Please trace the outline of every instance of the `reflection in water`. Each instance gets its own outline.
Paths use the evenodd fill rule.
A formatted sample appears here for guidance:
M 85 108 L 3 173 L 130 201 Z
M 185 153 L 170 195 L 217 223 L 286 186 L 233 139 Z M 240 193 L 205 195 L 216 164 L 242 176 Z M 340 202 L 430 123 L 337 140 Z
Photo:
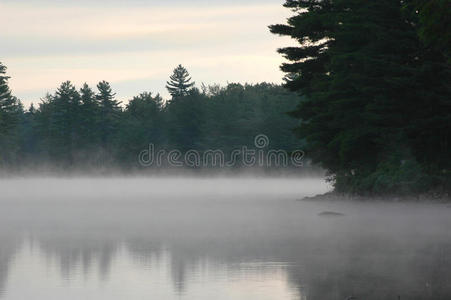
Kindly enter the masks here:
M 445 205 L 312 202 L 294 201 L 304 195 L 323 192 L 329 188 L 318 180 L 280 179 L 241 180 L 123 179 L 29 180 L 2 182 L 0 221 L 0 299 L 122 299 L 126 298 L 179 299 L 345 299 L 353 295 L 358 299 L 441 299 L 449 299 L 451 295 L 450 268 L 451 234 L 447 230 L 451 224 L 451 209 Z M 346 215 L 338 217 L 322 217 L 317 214 L 323 211 L 340 211 Z
M 126 247 L 118 247 L 114 252 L 110 249 L 102 248 L 108 253 L 115 253 L 111 256 L 100 254 L 98 258 L 93 253 L 89 273 L 83 266 L 83 258 L 67 247 L 61 247 L 62 253 L 47 253 L 45 249 L 30 245 L 30 241 L 25 241 L 23 246 L 18 250 L 10 271 L 8 282 L 8 289 L 4 295 L 5 299 L 28 299 L 33 295 L 32 299 L 84 299 L 88 298 L 99 299 L 122 299 L 126 297 L 139 298 L 177 299 L 186 297 L 192 299 L 249 299 L 298 299 L 296 290 L 288 285 L 285 267 L 278 265 L 272 265 L 265 262 L 255 263 L 251 266 L 236 264 L 227 265 L 203 259 L 196 262 L 173 257 L 170 251 L 162 250 L 155 256 L 150 254 L 145 263 L 136 259 L 135 255 Z M 108 275 L 106 280 L 104 265 L 105 261 L 108 266 Z
M 2 234 L 0 234 L 0 299 L 3 294 L 5 290 L 5 285 L 10 267 L 10 263 L 16 253 L 20 247 L 19 241 L 14 236 L 10 236 Z

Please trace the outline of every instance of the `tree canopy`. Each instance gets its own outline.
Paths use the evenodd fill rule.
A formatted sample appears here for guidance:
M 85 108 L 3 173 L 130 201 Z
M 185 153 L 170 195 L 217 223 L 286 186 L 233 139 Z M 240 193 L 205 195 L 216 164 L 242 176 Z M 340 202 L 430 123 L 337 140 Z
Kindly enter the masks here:
M 219 149 L 228 155 L 235 148 L 243 146 L 253 147 L 255 135 L 264 134 L 268 136 L 273 148 L 291 151 L 302 147 L 302 141 L 298 140 L 292 131 L 298 122 L 286 114 L 295 108 L 298 97 L 278 85 L 263 83 L 254 85 L 230 84 L 224 87 L 218 85 L 206 86 L 200 91 L 190 83 L 186 91 L 166 101 L 158 94 L 143 92 L 129 100 L 124 106 L 118 101 L 110 84 L 104 80 L 98 83 L 95 90 L 85 83 L 79 90 L 71 82 L 65 81 L 59 86 L 54 93 L 46 95 L 36 108 L 33 104 L 27 111 L 18 110 L 14 122 L 7 121 L 12 129 L 8 136 L 1 136 L 1 141 L 10 152 L 18 154 L 4 159 L 0 164 L 25 167 L 38 164 L 69 168 L 86 168 L 119 167 L 125 169 L 143 168 L 138 161 L 138 154 L 153 144 L 156 149 L 177 150 L 184 152 L 191 150 L 201 153 L 209 149 Z M 5 102 L 15 107 L 15 98 L 10 95 L 9 89 L 5 89 Z M 1 111 L 2 115 L 10 111 L 17 111 L 3 106 Z
M 434 48 L 428 48 L 421 40 L 418 30 L 418 13 L 410 11 L 403 1 L 390 0 L 372 1 L 357 0 L 319 1 L 287 0 L 285 6 L 295 11 L 286 24 L 270 25 L 271 32 L 298 40 L 299 46 L 282 48 L 278 51 L 289 61 L 280 67 L 286 74 L 286 87 L 306 97 L 291 114 L 301 121 L 297 130 L 298 136 L 306 140 L 309 156 L 329 171 L 337 190 L 362 193 L 410 191 L 414 189 L 427 189 L 433 186 L 448 184 L 450 168 L 450 106 L 451 96 L 449 86 L 450 74 L 445 55 Z

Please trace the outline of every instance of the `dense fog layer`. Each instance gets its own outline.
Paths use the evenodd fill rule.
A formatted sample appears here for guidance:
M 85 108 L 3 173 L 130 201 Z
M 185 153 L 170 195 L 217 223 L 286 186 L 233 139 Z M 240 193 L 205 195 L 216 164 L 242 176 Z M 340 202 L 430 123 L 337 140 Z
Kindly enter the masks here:
M 42 300 L 58 294 L 65 299 L 114 297 L 118 299 L 159 296 L 168 299 L 210 299 L 212 295 L 221 299 L 247 299 L 254 296 L 260 299 L 345 299 L 352 296 L 362 299 L 448 299 L 451 295 L 450 269 L 451 233 L 451 208 L 448 204 L 322 201 L 305 201 L 301 198 L 329 191 L 331 186 L 319 179 L 279 178 L 163 178 L 8 179 L 0 181 L 0 299 L 23 299 L 39 289 Z M 115 288 L 116 280 L 122 283 L 120 294 Z

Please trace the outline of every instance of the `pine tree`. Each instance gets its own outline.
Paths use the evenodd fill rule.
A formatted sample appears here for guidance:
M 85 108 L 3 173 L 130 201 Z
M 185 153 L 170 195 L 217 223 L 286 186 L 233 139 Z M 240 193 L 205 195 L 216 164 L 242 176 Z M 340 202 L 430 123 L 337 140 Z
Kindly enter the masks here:
M 25 111 L 22 117 L 21 128 L 21 138 L 20 142 L 21 146 L 21 151 L 25 159 L 25 163 L 29 159 L 33 159 L 33 155 L 37 155 L 38 151 L 38 144 L 40 136 L 39 135 L 36 126 L 36 119 L 37 111 L 32 103 L 29 108 L 29 109 Z M 24 159 L 21 160 L 24 162 Z
M 154 96 L 148 92 L 144 92 L 139 95 L 134 97 L 127 105 L 122 119 L 119 137 L 119 156 L 120 162 L 138 164 L 137 156 L 143 149 L 147 149 L 150 143 L 157 147 L 161 147 L 165 139 L 165 122 L 163 112 L 163 100 L 159 94 Z
M 170 81 L 167 81 L 166 87 L 169 92 L 173 98 L 180 97 L 188 95 L 189 89 L 194 86 L 195 82 L 191 82 L 191 77 L 187 70 L 180 64 L 173 70 L 173 74 L 170 77 Z
M 99 110 L 98 123 L 100 135 L 100 139 L 102 147 L 106 149 L 110 148 L 116 135 L 120 125 L 120 119 L 122 110 L 120 106 L 121 102 L 117 101 L 109 83 L 105 81 L 100 81 L 97 85 L 98 92 L 96 98 L 99 104 Z
M 168 141 L 171 146 L 178 149 L 183 152 L 192 149 L 198 149 L 202 141 L 202 125 L 205 120 L 205 103 L 206 97 L 195 88 L 190 90 L 188 94 L 183 97 L 183 101 L 174 101 L 176 98 L 169 102 L 165 110 L 167 117 L 168 125 L 168 129 L 167 133 L 168 137 Z
M 300 46 L 283 48 L 278 51 L 292 62 L 283 64 L 281 68 L 287 73 L 285 86 L 306 96 L 292 114 L 302 121 L 297 131 L 300 137 L 307 140 L 309 155 L 328 170 L 334 177 L 337 189 L 356 192 L 401 190 L 413 186 L 420 181 L 421 173 L 414 171 L 425 168 L 419 165 L 420 158 L 413 145 L 412 133 L 428 127 L 420 122 L 434 116 L 430 112 L 440 108 L 445 109 L 446 104 L 438 104 L 444 91 L 443 86 L 437 92 L 430 88 L 424 76 L 433 82 L 444 82 L 440 78 L 424 71 L 432 66 L 422 54 L 416 31 L 409 19 L 403 15 L 402 2 L 394 0 L 366 1 L 362 0 L 312 1 L 301 1 L 287 0 L 285 6 L 296 10 L 296 15 L 288 19 L 288 25 L 274 25 L 269 28 L 273 33 L 289 36 L 299 41 Z M 428 115 L 419 116 L 428 99 L 434 99 Z M 435 121 L 435 128 L 445 125 L 445 118 Z
M 99 111 L 99 104 L 96 98 L 94 91 L 85 83 L 80 90 L 81 102 L 81 117 L 82 121 L 81 132 L 81 144 L 85 147 L 89 148 L 96 147 L 99 140 L 100 133 L 99 135 L 97 124 L 98 123 Z
M 48 136 L 47 136 L 49 144 L 48 145 L 51 156 L 59 162 L 73 164 L 73 154 L 77 149 L 81 131 L 80 128 L 81 124 L 80 115 L 80 96 L 74 85 L 69 81 L 67 81 L 62 83 L 53 96 L 50 96 L 48 105 L 49 111 Z
M 134 97 L 129 102 L 126 107 L 126 111 L 130 113 L 133 117 L 144 120 L 148 118 L 153 116 L 163 109 L 163 100 L 158 93 L 155 97 L 149 92 L 144 92 Z
M 18 99 L 11 95 L 11 91 L 8 85 L 8 80 L 10 77 L 6 75 L 6 68 L 0 61 L 0 135 L 5 135 L 16 125 L 17 117 Z
M 0 163 L 9 159 L 8 157 L 16 151 L 18 145 L 17 142 L 17 134 L 16 130 L 22 109 L 21 105 L 18 99 L 12 95 L 8 83 L 9 76 L 6 76 L 6 68 L 0 61 Z
M 417 63 L 414 74 L 411 80 L 410 108 L 413 120 L 407 128 L 407 132 L 411 143 L 412 151 L 428 176 L 422 181 L 451 189 L 451 162 L 450 157 L 451 147 L 450 143 L 451 137 L 451 87 L 449 83 L 451 79 L 451 38 L 449 33 L 451 29 L 451 3 L 446 0 L 433 0 L 429 1 L 421 0 L 405 0 L 405 12 L 409 17 L 409 22 L 417 31 L 421 44 L 415 56 Z

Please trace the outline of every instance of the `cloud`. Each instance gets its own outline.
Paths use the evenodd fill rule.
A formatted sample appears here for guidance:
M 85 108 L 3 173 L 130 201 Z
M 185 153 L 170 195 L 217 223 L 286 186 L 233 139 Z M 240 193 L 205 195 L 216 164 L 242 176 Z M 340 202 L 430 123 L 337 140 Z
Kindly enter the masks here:
M 253 24 L 264 22 L 269 22 L 273 17 L 276 21 L 284 9 L 279 5 L 272 4 L 235 6 L 174 6 L 136 8 L 132 7 L 126 9 L 119 7 L 64 7 L 44 6 L 34 7 L 22 4 L 0 4 L 2 15 L 1 24 L 5 26 L 1 36 L 44 37 L 61 37 L 83 39 L 106 39 L 120 37 L 132 37 L 145 35 L 149 36 L 177 32 L 181 36 L 188 32 L 208 33 L 211 29 L 233 30 L 244 24 L 254 27 Z
M 264 1 L 259 4 L 253 1 L 243 5 L 237 1 L 219 2 L 215 5 L 193 2 L 189 5 L 155 1 L 154 6 L 131 0 L 127 6 L 111 1 L 92 1 L 85 5 L 54 1 L 21 1 L 15 2 L 3 1 L 0 5 L 2 13 L 0 38 L 2 42 L 2 62 L 8 66 L 13 90 L 20 97 L 25 97 L 25 102 L 37 99 L 58 86 L 60 82 L 70 79 L 79 84 L 85 81 L 92 83 L 104 79 L 119 85 L 126 90 L 118 93 L 125 97 L 138 92 L 137 82 L 150 81 L 156 92 L 164 92 L 164 84 L 173 67 L 179 63 L 186 64 L 196 78 L 206 82 L 245 81 L 279 81 L 282 76 L 278 67 L 282 60 L 276 51 L 285 41 L 268 33 L 267 25 L 283 21 L 290 13 L 281 6 L 281 1 Z M 141 90 L 149 89 L 144 85 Z

